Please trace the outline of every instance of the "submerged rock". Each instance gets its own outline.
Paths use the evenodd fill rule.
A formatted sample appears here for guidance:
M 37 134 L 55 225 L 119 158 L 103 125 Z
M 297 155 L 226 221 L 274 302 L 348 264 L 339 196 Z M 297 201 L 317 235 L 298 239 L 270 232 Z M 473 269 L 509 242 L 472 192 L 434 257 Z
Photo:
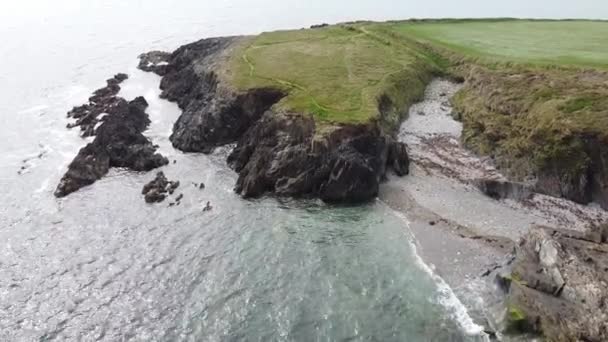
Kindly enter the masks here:
M 136 171 L 148 171 L 167 164 L 169 160 L 156 152 L 156 147 L 141 133 L 146 129 L 150 122 L 145 110 L 148 105 L 144 97 L 139 97 L 130 102 L 120 98 L 116 98 L 116 102 L 110 113 L 105 117 L 103 122 L 96 131 L 95 139 L 79 151 L 76 157 L 70 164 L 66 173 L 61 180 L 55 192 L 55 197 L 63 197 L 93 183 L 105 175 L 111 167 L 127 168 Z
M 511 323 L 517 327 L 542 333 L 550 340 L 561 341 L 608 341 L 608 246 L 605 242 L 606 227 L 596 228 L 594 232 L 585 234 L 576 231 L 558 230 L 539 227 L 529 232 L 522 240 L 517 249 L 517 254 L 510 280 L 508 300 Z M 593 238 L 599 236 L 599 241 Z
M 164 173 L 161 171 L 156 174 L 156 177 L 142 188 L 142 193 L 145 197 L 145 201 L 148 203 L 155 203 L 164 201 L 167 196 L 167 194 L 171 194 L 179 187 L 180 183 L 175 181 L 168 181 Z M 180 195 L 176 201 L 179 202 L 184 195 Z
M 212 210 L 213 208 L 210 202 L 208 201 L 203 209 L 203 212 L 207 212 Z

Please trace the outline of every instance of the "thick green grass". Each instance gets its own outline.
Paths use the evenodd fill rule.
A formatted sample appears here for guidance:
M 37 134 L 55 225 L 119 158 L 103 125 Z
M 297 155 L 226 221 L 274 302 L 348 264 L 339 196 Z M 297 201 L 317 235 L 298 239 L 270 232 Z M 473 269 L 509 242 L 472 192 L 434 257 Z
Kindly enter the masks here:
M 366 30 L 363 24 L 333 26 L 320 29 L 268 32 L 253 38 L 232 56 L 229 75 L 231 83 L 241 90 L 263 87 L 273 87 L 285 90 L 287 94 L 274 108 L 286 112 L 311 114 L 321 123 L 363 123 L 381 117 L 392 124 L 397 123 L 401 114 L 406 111 L 410 104 L 422 96 L 426 85 L 435 69 L 417 56 L 405 41 L 392 40 Z M 381 115 L 379 108 L 379 99 L 384 96 L 390 105 Z
M 547 84 L 545 91 L 552 100 L 559 99 L 555 117 L 577 115 L 588 119 L 586 113 L 594 120 L 605 111 L 595 99 L 605 91 L 592 92 L 585 87 L 567 82 L 572 73 L 545 73 L 546 65 L 608 68 L 608 22 L 579 21 L 481 20 L 430 20 L 380 23 L 364 22 L 336 25 L 323 28 L 270 32 L 249 38 L 231 54 L 226 73 L 229 83 L 241 90 L 272 86 L 284 90 L 287 95 L 274 107 L 279 111 L 311 115 L 320 123 L 363 123 L 378 119 L 394 129 L 410 105 L 422 96 L 425 86 L 434 75 L 451 73 L 455 58 L 469 65 L 482 65 L 498 72 L 519 73 L 515 68 L 536 68 L 539 63 L 541 69 L 532 72 L 559 81 L 561 90 L 557 91 Z M 519 99 L 531 105 L 543 98 L 532 98 L 530 94 L 517 92 L 518 85 L 526 87 L 525 82 L 515 82 L 514 88 L 503 90 L 519 94 Z M 578 90 L 585 93 L 578 96 Z
M 573 21 L 489 20 L 473 20 L 457 21 L 406 22 L 392 25 L 392 29 L 405 35 L 417 37 L 448 48 L 458 53 L 491 61 L 528 63 L 533 64 L 553 64 L 571 66 L 608 68 L 608 22 L 596 21 Z

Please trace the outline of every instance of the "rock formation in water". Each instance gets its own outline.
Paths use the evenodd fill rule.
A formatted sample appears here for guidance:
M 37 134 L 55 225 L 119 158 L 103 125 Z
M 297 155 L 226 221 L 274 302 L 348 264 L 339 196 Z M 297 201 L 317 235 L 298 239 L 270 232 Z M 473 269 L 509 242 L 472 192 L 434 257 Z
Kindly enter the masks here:
M 167 164 L 169 160 L 156 152 L 156 147 L 142 133 L 148 126 L 150 121 L 145 111 L 148 105 L 144 97 L 139 97 L 130 102 L 115 96 L 103 96 L 98 98 L 96 102 L 91 102 L 95 112 L 100 108 L 104 108 L 106 115 L 101 119 L 99 127 L 93 132 L 95 136 L 94 140 L 79 151 L 76 157 L 70 164 L 66 173 L 61 180 L 55 192 L 55 196 L 63 197 L 93 183 L 105 175 L 111 167 L 127 168 L 136 171 L 148 171 Z
M 179 187 L 180 183 L 179 181 L 169 181 L 166 177 L 162 171 L 157 173 L 155 178 L 144 186 L 142 190 L 146 203 L 158 203 L 164 201 L 168 194 L 171 195 Z M 180 195 L 181 197 L 177 199 L 178 203 L 184 195 Z
M 516 257 L 511 276 L 506 278 L 508 286 L 508 319 L 512 329 L 539 332 L 552 341 L 608 341 L 608 243 L 608 226 L 594 228 L 590 233 L 584 234 L 576 231 L 556 230 L 539 227 L 534 229 L 524 237 L 517 248 Z
M 393 168 L 398 175 L 406 175 L 409 169 L 409 160 L 405 145 L 394 140 L 391 135 L 384 131 L 381 123 L 373 121 L 363 124 L 343 124 L 327 132 L 318 132 L 316 121 L 310 116 L 278 110 L 273 107 L 285 94 L 280 89 L 260 88 L 244 92 L 237 91 L 218 76 L 223 61 L 227 58 L 233 45 L 239 43 L 239 37 L 207 39 L 183 46 L 170 55 L 154 52 L 142 55 L 140 67 L 163 76 L 161 83 L 162 97 L 177 103 L 183 112 L 175 124 L 171 138 L 174 147 L 186 152 L 210 153 L 218 146 L 237 142 L 237 146 L 228 158 L 228 163 L 239 175 L 235 190 L 245 197 L 257 197 L 267 193 L 290 196 L 315 196 L 331 202 L 354 202 L 368 200 L 377 195 L 380 181 L 384 178 L 387 166 Z
M 68 129 L 79 126 L 82 132 L 82 136 L 86 137 L 95 135 L 95 129 L 100 122 L 104 114 L 112 113 L 117 108 L 120 98 L 116 96 L 121 89 L 119 84 L 128 79 L 128 75 L 120 73 L 109 79 L 106 86 L 95 91 L 89 99 L 89 103 L 74 108 L 67 113 L 68 117 L 77 120 L 67 125 Z

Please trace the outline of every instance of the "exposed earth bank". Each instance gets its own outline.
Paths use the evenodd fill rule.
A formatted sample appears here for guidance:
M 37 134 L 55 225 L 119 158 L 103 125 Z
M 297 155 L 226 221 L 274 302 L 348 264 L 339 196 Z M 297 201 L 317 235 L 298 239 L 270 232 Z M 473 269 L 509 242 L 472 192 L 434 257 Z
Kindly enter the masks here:
M 593 201 L 608 209 L 608 119 L 606 112 L 608 89 L 608 72 L 594 70 L 558 69 L 534 69 L 522 67 L 505 67 L 494 70 L 481 66 L 468 66 L 461 71 L 466 80 L 464 89 L 453 100 L 464 126 L 463 140 L 465 145 L 478 153 L 491 156 L 510 178 L 523 182 L 536 191 L 553 196 L 567 198 L 578 203 L 587 204 Z
M 222 80 L 219 74 L 236 46 L 247 38 L 229 37 L 208 39 L 181 47 L 172 54 L 153 52 L 141 56 L 140 69 L 156 72 L 163 77 L 161 83 L 162 97 L 178 103 L 183 113 L 176 123 L 171 138 L 174 147 L 186 152 L 210 153 L 218 146 L 236 142 L 236 147 L 228 159 L 228 163 L 239 175 L 235 190 L 245 197 L 256 197 L 268 193 L 290 196 L 314 196 L 330 202 L 358 202 L 375 198 L 388 166 L 401 176 L 408 173 L 409 160 L 405 145 L 398 142 L 382 128 L 382 122 L 375 120 L 360 124 L 344 124 L 320 128 L 312 116 L 275 110 L 274 106 L 285 94 L 280 90 L 269 88 L 254 89 L 246 92 L 238 91 Z

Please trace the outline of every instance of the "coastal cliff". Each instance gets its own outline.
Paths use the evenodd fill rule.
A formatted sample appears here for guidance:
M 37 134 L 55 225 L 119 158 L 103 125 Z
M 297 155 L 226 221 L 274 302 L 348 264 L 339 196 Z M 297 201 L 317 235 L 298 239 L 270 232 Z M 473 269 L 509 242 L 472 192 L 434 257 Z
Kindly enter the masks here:
M 234 190 L 246 198 L 270 195 L 319 198 L 327 202 L 364 202 L 376 197 L 389 169 L 400 177 L 409 174 L 410 153 L 417 166 L 440 169 L 441 173 L 476 188 L 495 201 L 507 200 L 527 208 L 544 205 L 567 208 L 553 196 L 582 204 L 594 202 L 604 209 L 608 209 L 608 74 L 602 70 L 507 62 L 495 63 L 458 52 L 410 32 L 412 25 L 433 25 L 429 23 L 376 23 L 358 22 L 300 30 L 270 32 L 255 36 L 208 38 L 183 46 L 172 52 L 154 51 L 140 55 L 139 69 L 161 75 L 161 97 L 176 103 L 182 111 L 169 138 L 174 147 L 184 152 L 209 154 L 222 145 L 235 145 L 225 161 L 238 175 Z M 518 329 L 539 333 L 551 340 L 602 340 L 606 338 L 605 316 L 592 314 L 605 309 L 605 233 L 598 223 L 606 217 L 601 214 L 590 216 L 575 208 L 562 216 L 576 216 L 578 232 L 570 232 L 569 219 L 560 220 L 558 230 L 539 228 L 518 236 L 502 236 L 503 232 L 486 239 L 500 245 L 500 254 L 524 234 L 515 254 L 512 274 L 499 278 L 508 287 L 509 319 Z M 169 163 L 143 134 L 149 122 L 143 97 L 129 102 L 116 96 L 125 77 L 119 74 L 90 98 L 90 104 L 74 108 L 69 115 L 77 120 L 71 127 L 80 126 L 84 135 L 96 138 L 78 153 L 54 194 L 60 198 L 104 176 L 110 167 L 124 167 L 144 172 Z M 425 86 L 438 75 L 460 83 L 450 95 L 443 89 L 434 96 L 440 114 L 460 120 L 459 132 L 419 126 L 407 133 L 425 132 L 412 140 L 410 148 L 395 135 L 410 106 L 423 98 Z M 161 173 L 151 185 L 166 190 L 172 188 Z M 164 195 L 152 191 L 149 201 L 161 200 Z M 420 109 L 415 115 L 423 118 L 429 114 Z M 481 235 L 470 233 L 471 239 L 483 239 Z
M 219 146 L 236 142 L 236 147 L 228 158 L 228 164 L 240 175 L 234 190 L 246 197 L 258 197 L 266 193 L 288 196 L 314 196 L 329 202 L 358 202 L 371 199 L 378 194 L 379 184 L 385 176 L 387 168 L 393 169 L 398 176 L 408 174 L 409 161 L 406 146 L 393 138 L 395 123 L 390 123 L 382 117 L 392 111 L 407 111 L 407 106 L 393 108 L 394 102 L 382 93 L 376 103 L 378 115 L 356 122 L 322 121 L 312 112 L 277 106 L 279 102 L 287 98 L 294 86 L 255 85 L 246 89 L 239 89 L 226 79 L 224 74 L 234 56 L 250 43 L 249 36 L 206 39 L 182 47 L 171 54 L 152 52 L 141 56 L 140 68 L 163 76 L 161 83 L 162 97 L 177 102 L 183 112 L 175 124 L 171 140 L 174 146 L 182 151 L 209 153 Z M 430 74 L 423 76 L 430 79 Z
M 608 73 L 595 70 L 556 70 L 520 67 L 508 67 L 498 70 L 491 70 L 482 66 L 466 67 L 464 88 L 455 98 L 454 103 L 464 126 L 463 143 L 477 153 L 492 156 L 496 162 L 512 179 L 526 183 L 537 192 L 557 197 L 563 197 L 582 204 L 587 204 L 593 201 L 608 209 L 608 104 Z

